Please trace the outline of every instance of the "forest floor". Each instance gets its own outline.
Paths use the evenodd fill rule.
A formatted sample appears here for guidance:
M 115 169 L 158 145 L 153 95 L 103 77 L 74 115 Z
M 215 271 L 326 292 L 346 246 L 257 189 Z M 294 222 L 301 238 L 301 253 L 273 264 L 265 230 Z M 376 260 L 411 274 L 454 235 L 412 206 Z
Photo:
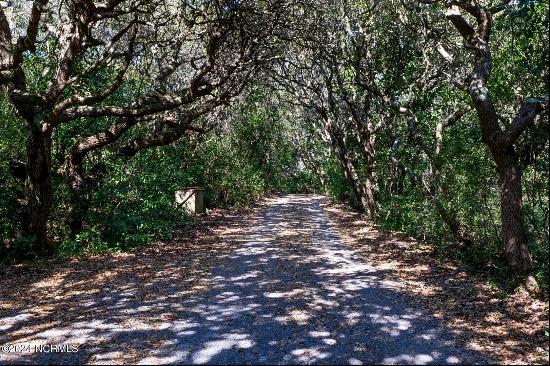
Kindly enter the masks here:
M 287 195 L 272 198 L 251 210 L 216 210 L 198 220 L 195 230 L 185 238 L 138 248 L 129 253 L 96 255 L 72 259 L 68 262 L 52 261 L 37 265 L 18 265 L 0 269 L 0 363 L 67 363 L 111 364 L 130 363 L 246 364 L 315 363 L 338 364 L 384 363 L 388 364 L 457 363 L 548 363 L 548 341 L 543 332 L 548 326 L 548 304 L 522 293 L 503 296 L 499 291 L 475 280 L 452 263 L 442 262 L 431 253 L 430 247 L 396 234 L 385 234 L 364 222 L 359 215 L 341 205 L 332 205 L 321 196 Z M 34 352 L 34 345 L 73 344 L 75 352 Z M 13 352 L 16 345 L 33 345 L 20 352 Z

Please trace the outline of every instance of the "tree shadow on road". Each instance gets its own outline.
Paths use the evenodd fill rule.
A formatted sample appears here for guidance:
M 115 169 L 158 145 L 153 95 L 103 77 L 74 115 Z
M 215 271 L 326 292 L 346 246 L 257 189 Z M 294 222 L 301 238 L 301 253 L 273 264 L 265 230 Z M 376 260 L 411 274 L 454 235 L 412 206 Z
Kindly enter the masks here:
M 449 328 L 458 332 L 457 337 L 463 344 L 480 351 L 499 363 L 548 363 L 548 341 L 544 333 L 548 326 L 548 303 L 534 298 L 525 292 L 503 293 L 498 287 L 490 286 L 483 282 L 482 276 L 469 274 L 453 261 L 434 254 L 434 246 L 428 243 L 422 243 L 398 233 L 383 232 L 373 225 L 368 223 L 360 214 L 349 209 L 343 205 L 333 204 L 324 201 L 321 205 L 333 222 L 337 222 L 340 230 L 351 246 L 366 258 L 377 268 L 385 268 L 388 272 L 387 279 L 391 279 L 401 292 L 409 294 L 410 299 L 426 308 Z
M 386 271 L 369 265 L 357 251 L 345 244 L 320 208 L 321 197 L 295 195 L 275 198 L 266 209 L 244 217 L 226 217 L 223 223 L 191 245 L 183 243 L 149 247 L 128 255 L 88 259 L 64 271 L 54 271 L 17 289 L 10 295 L 4 289 L 0 319 L 0 343 L 75 343 L 81 345 L 77 353 L 25 353 L 0 355 L 2 362 L 65 363 L 96 363 L 281 364 L 373 364 L 428 364 L 485 363 L 488 358 L 457 346 L 450 331 L 445 330 L 426 310 L 413 305 L 406 296 L 385 279 Z

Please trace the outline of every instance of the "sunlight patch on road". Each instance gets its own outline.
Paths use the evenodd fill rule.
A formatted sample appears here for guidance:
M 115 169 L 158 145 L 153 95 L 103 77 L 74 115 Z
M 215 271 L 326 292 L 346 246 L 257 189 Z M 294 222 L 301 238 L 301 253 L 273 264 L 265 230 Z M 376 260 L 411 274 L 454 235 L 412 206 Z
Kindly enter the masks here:
M 244 350 L 253 346 L 254 342 L 247 337 L 250 337 L 246 334 L 241 334 L 233 333 L 225 335 L 226 339 L 207 342 L 206 343 L 204 348 L 196 352 L 192 357 L 192 362 L 195 364 L 201 364 L 208 363 L 214 357 L 224 351 L 232 349 Z
M 298 361 L 304 363 L 309 364 L 317 360 L 321 360 L 326 358 L 330 356 L 330 353 L 320 351 L 319 349 L 313 348 L 301 348 L 303 349 L 298 349 L 291 351 L 291 354 L 296 357 L 297 357 Z
M 426 354 L 413 355 L 401 354 L 400 356 L 384 358 L 382 362 L 384 364 L 394 365 L 399 364 L 408 364 L 423 365 L 431 363 L 435 361 L 433 356 Z
M 265 291 L 264 296 L 268 298 L 274 298 L 272 299 L 279 298 L 292 298 L 299 295 L 306 293 L 307 291 L 303 289 L 294 289 L 294 290 L 287 292 L 266 292 Z

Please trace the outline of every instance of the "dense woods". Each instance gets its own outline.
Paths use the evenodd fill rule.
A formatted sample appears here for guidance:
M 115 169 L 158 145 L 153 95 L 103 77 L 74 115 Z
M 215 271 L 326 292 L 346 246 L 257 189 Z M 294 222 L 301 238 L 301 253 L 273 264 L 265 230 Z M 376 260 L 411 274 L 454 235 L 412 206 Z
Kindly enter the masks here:
M 435 244 L 439 254 L 460 259 L 466 267 L 513 283 L 528 277 L 548 289 L 549 222 L 548 189 L 548 2 L 543 0 L 486 1 L 468 0 L 330 0 L 195 0 L 113 0 L 21 1 L 0 1 L 0 134 L 0 257 L 5 264 L 47 256 L 125 249 L 174 235 L 190 220 L 173 205 L 173 191 L 186 186 L 205 186 L 207 207 L 243 206 L 273 191 L 322 193 L 353 205 L 371 221 L 386 230 L 400 231 Z

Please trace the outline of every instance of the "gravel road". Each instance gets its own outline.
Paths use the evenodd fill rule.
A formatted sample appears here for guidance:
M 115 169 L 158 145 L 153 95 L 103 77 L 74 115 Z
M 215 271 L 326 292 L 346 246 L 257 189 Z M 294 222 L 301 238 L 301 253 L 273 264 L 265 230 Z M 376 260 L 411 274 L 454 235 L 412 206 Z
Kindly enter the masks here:
M 37 343 L 74 343 L 82 345 L 75 353 L 0 353 L 0 363 L 24 362 L 45 363 L 88 363 L 92 364 L 123 363 L 161 364 L 168 363 L 203 364 L 472 364 L 489 363 L 486 358 L 453 342 L 452 330 L 446 329 L 426 311 L 407 302 L 407 296 L 394 289 L 386 278 L 392 275 L 373 267 L 339 236 L 321 208 L 322 197 L 309 195 L 287 195 L 270 200 L 246 233 L 236 239 L 239 243 L 228 253 L 218 254 L 211 252 L 216 265 L 202 278 L 205 288 L 198 292 L 177 291 L 177 281 L 170 290 L 180 296 L 143 300 L 123 291 L 125 283 L 116 284 L 117 295 L 97 297 L 88 317 L 74 322 L 51 322 L 24 339 Z M 10 339 L 8 334 L 26 315 L 21 311 L 15 311 L 0 319 L 0 340 Z M 79 308 L 70 311 L 84 312 Z

